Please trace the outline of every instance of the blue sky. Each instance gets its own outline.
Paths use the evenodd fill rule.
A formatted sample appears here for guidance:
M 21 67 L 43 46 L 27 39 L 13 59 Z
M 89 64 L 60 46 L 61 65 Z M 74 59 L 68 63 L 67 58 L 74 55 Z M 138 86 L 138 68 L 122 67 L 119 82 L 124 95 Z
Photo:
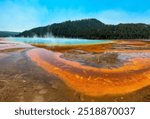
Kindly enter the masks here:
M 74 20 L 86 18 L 96 18 L 105 23 L 109 24 L 130 23 L 145 23 L 150 24 L 150 0 L 0 0 L 0 31 L 22 31 L 36 27 L 51 24 L 57 22 L 61 22 L 67 20 Z

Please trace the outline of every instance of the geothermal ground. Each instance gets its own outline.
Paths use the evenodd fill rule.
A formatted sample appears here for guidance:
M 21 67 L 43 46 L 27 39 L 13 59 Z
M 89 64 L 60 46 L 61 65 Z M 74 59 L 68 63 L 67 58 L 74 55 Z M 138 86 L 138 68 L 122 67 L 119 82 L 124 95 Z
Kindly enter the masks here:
M 11 42 L 6 39 L 0 39 L 0 101 L 19 101 L 23 102 L 32 101 L 38 101 L 42 102 L 47 101 L 61 101 L 65 102 L 76 101 L 120 101 L 118 102 L 127 101 L 150 101 L 150 43 L 147 41 L 115 41 L 110 43 L 93 45 L 62 46 L 57 46 L 53 47 L 40 44 L 34 44 L 30 45 L 28 44 Z

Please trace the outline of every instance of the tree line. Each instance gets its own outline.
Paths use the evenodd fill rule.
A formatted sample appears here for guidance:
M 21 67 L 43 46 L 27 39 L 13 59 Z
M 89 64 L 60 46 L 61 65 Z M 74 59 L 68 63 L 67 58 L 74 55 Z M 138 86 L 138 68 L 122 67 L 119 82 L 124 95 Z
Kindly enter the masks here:
M 43 27 L 40 27 L 25 31 L 16 36 L 31 37 L 35 37 L 33 36 L 42 37 L 49 37 L 52 35 L 56 37 L 60 37 L 75 38 L 94 39 L 150 39 L 150 25 L 146 24 L 139 23 L 137 24 L 132 24 L 134 23 L 128 24 L 109 25 L 103 23 L 100 21 L 96 19 L 85 19 L 81 20 L 71 21 L 66 21 L 61 23 L 57 23 Z

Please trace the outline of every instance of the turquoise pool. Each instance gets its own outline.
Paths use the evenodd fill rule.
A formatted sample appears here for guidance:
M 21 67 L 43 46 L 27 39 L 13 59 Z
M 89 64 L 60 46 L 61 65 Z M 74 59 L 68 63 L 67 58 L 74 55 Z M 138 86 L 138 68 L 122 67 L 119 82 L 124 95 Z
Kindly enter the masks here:
M 9 41 L 18 42 L 20 42 L 32 44 L 38 44 L 53 45 L 78 45 L 93 44 L 97 44 L 108 43 L 112 41 L 110 40 L 95 40 L 81 39 L 61 38 L 21 38 L 11 37 L 13 38 L 8 38 Z

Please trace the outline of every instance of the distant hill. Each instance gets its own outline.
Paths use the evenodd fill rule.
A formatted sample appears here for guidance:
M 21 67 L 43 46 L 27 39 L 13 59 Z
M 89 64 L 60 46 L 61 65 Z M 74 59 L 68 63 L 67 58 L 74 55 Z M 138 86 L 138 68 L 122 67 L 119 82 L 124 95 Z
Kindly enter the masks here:
M 15 36 L 19 34 L 19 32 L 14 32 L 4 31 L 0 31 L 0 37 L 6 37 Z
M 95 39 L 150 39 L 150 25 L 146 24 L 138 23 L 140 24 L 132 24 L 134 23 L 128 24 L 110 25 L 105 24 L 100 21 L 96 19 L 82 19 L 84 20 L 68 21 L 60 23 L 56 23 L 51 25 L 36 28 L 26 31 L 23 32 L 16 36 L 33 37 L 35 36 L 40 37 L 48 37 L 52 35 L 58 37 L 78 38 Z

